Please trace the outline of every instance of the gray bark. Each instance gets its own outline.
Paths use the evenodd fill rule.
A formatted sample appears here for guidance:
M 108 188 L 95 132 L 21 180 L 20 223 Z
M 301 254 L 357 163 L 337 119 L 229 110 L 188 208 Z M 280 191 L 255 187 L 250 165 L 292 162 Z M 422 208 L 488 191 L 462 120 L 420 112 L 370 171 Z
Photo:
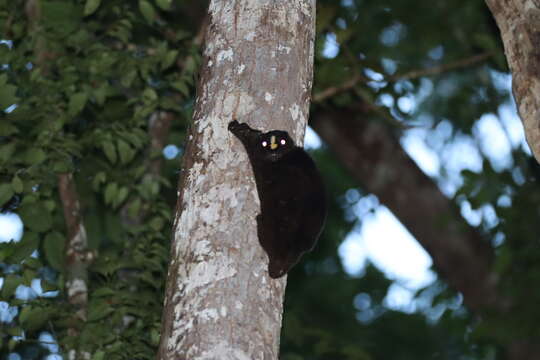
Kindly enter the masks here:
M 513 92 L 518 108 L 519 114 L 524 125 L 527 141 L 536 159 L 540 162 L 540 0 L 485 0 L 489 7 L 499 27 L 505 50 L 506 57 L 513 76 Z
M 255 218 L 259 211 L 259 201 L 251 168 L 246 154 L 239 141 L 227 131 L 227 125 L 234 118 L 260 130 L 281 129 L 288 131 L 298 144 L 302 142 L 307 121 L 312 81 L 315 11 L 315 0 L 211 0 L 203 61 L 193 125 L 184 157 L 172 246 L 158 359 L 277 359 L 285 279 L 272 280 L 267 273 L 267 256 L 258 243 Z

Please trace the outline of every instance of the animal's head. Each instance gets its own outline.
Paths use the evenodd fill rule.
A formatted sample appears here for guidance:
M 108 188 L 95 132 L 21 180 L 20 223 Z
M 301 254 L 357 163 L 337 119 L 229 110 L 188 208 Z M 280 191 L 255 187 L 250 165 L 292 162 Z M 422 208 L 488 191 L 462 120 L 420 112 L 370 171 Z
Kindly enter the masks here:
M 288 152 L 295 148 L 294 142 L 286 131 L 275 130 L 263 133 L 261 131 L 252 129 L 245 123 L 239 123 L 235 120 L 229 123 L 228 128 L 237 138 L 241 140 L 250 156 L 265 161 L 275 162 Z
M 295 146 L 294 142 L 286 131 L 275 130 L 266 133 L 260 134 L 257 140 L 255 152 L 258 157 L 265 160 L 274 162 L 280 159 L 284 155 L 291 151 Z

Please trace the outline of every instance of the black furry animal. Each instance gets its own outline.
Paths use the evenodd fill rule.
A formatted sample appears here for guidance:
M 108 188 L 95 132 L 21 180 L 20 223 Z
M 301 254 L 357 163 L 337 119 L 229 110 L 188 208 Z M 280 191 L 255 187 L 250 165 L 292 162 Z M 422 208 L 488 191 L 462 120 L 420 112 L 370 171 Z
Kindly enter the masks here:
M 278 278 L 286 274 L 299 260 L 302 255 L 313 248 L 322 230 L 326 215 L 325 191 L 321 177 L 311 157 L 301 148 L 296 146 L 286 131 L 275 130 L 265 133 L 251 128 L 245 123 L 240 124 L 236 120 L 229 123 L 228 129 L 242 142 L 248 154 L 254 173 L 261 206 L 261 213 L 257 217 L 259 242 L 269 257 L 268 271 L 271 278 Z

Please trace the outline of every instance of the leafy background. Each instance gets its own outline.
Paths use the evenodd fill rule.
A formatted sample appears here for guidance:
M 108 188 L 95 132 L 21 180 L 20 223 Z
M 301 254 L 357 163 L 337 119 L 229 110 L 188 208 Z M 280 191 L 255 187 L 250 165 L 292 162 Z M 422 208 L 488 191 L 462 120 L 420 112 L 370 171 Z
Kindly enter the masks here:
M 0 0 L 0 60 L 0 182 L 0 204 L 4 210 L 17 213 L 25 225 L 21 242 L 0 243 L 1 310 L 0 321 L 0 357 L 37 359 L 75 349 L 89 352 L 92 359 L 151 359 L 156 355 L 171 227 L 181 155 L 193 108 L 205 3 L 179 0 L 27 0 Z M 440 279 L 415 293 L 415 311 L 401 311 L 390 308 L 385 299 L 392 282 L 370 263 L 359 273 L 347 273 L 336 250 L 348 234 L 362 226 L 362 219 L 354 215 L 354 206 L 369 193 L 340 163 L 327 145 L 311 151 L 326 178 L 332 209 L 320 245 L 289 276 L 285 305 L 281 355 L 284 360 L 309 359 L 503 359 L 512 340 L 523 338 L 537 339 L 539 259 L 538 236 L 539 182 L 540 170 L 523 145 L 512 141 L 508 152 L 494 157 L 489 144 L 477 131 L 480 119 L 488 113 L 501 125 L 500 106 L 511 106 L 506 64 L 496 27 L 484 2 L 418 0 L 413 4 L 397 0 L 319 0 L 318 5 L 314 95 L 336 88 L 331 96 L 314 101 L 311 114 L 330 109 L 346 109 L 362 104 L 366 120 L 382 122 L 394 136 L 403 136 L 407 129 L 420 129 L 441 163 L 434 177 L 454 204 L 478 212 L 476 227 L 493 250 L 501 291 L 517 304 L 509 317 L 488 312 L 474 313 L 463 307 L 462 298 Z M 88 321 L 76 322 L 66 292 L 67 271 L 64 247 L 68 236 L 58 189 L 58 174 L 73 173 L 90 251 L 96 258 L 88 268 Z M 165 144 L 173 144 L 166 157 L 151 147 L 149 117 L 165 113 L 173 119 Z M 448 149 L 468 143 L 471 150 L 460 160 L 466 163 L 476 155 L 479 166 L 450 167 Z M 347 201 L 346 192 L 355 188 L 361 196 Z M 340 89 L 353 75 L 359 79 L 353 86 Z M 157 173 L 150 170 L 154 160 L 162 159 Z

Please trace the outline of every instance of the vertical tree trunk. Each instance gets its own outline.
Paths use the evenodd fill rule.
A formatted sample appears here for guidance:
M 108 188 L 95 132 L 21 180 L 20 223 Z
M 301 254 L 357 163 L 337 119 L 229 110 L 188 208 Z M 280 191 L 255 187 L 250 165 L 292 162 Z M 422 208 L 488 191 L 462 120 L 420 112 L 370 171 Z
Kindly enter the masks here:
M 540 162 L 540 0 L 485 0 L 491 11 L 500 29 L 507 60 L 513 76 L 513 92 L 518 106 L 518 110 L 524 126 L 527 141 L 536 159 Z
M 245 151 L 240 143 L 226 128 L 233 117 L 261 130 L 282 129 L 288 131 L 297 143 L 301 144 L 306 126 L 312 80 L 312 66 L 314 46 L 315 0 L 211 0 L 203 61 L 193 125 L 184 157 L 164 309 L 159 359 L 277 359 L 285 279 L 273 280 L 267 274 L 267 256 L 258 243 L 255 218 L 259 211 L 259 203 L 252 172 Z

